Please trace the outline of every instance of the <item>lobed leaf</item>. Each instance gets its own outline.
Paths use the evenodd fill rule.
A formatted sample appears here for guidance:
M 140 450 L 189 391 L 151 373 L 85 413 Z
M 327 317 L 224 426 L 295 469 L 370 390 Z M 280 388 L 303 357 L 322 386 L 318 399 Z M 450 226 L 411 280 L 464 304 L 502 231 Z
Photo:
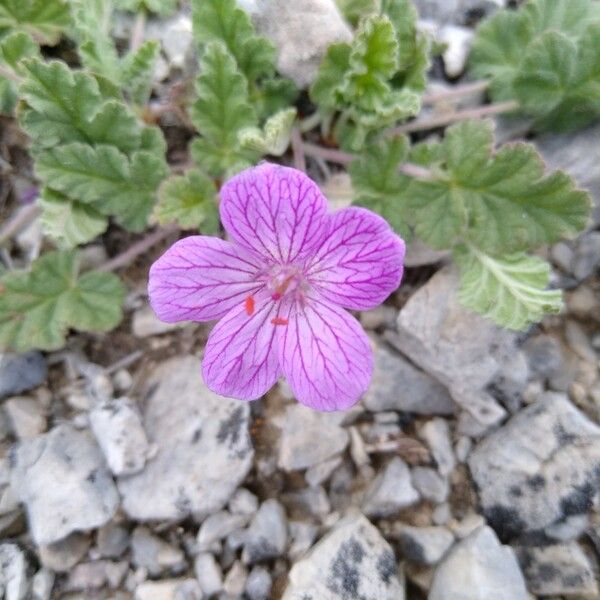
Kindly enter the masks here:
M 17 75 L 23 73 L 21 61 L 29 57 L 34 57 L 39 55 L 39 47 L 33 40 L 30 35 L 22 31 L 17 31 L 7 35 L 0 39 L 0 65 L 3 65 Z M 18 97 L 16 87 L 13 81 L 0 75 L 0 113 L 5 114 L 12 115 L 17 102 Z
M 340 43 L 331 44 L 328 48 L 315 80 L 310 89 L 310 94 L 311 100 L 323 108 L 342 108 L 344 105 L 343 88 L 344 78 L 346 73 L 349 68 L 349 62 L 351 51 L 351 45 L 347 43 L 342 42 Z
M 159 192 L 159 201 L 154 210 L 154 217 L 159 224 L 164 225 L 176 222 L 182 229 L 193 229 L 200 228 L 203 233 L 209 235 L 218 235 L 220 222 L 218 212 L 217 191 L 212 180 L 198 171 L 188 171 L 185 175 L 172 177 L 163 183 Z
M 262 129 L 255 127 L 241 130 L 239 134 L 240 145 L 244 148 L 255 151 L 263 155 L 280 156 L 284 154 L 290 143 L 292 129 L 297 113 L 296 108 L 289 108 L 278 112 L 268 119 Z
M 121 87 L 126 90 L 133 103 L 140 105 L 144 105 L 148 100 L 150 96 L 152 88 L 152 80 L 155 66 L 160 50 L 160 44 L 152 40 L 148 40 L 142 44 L 136 51 L 127 55 L 123 60 L 120 77 Z
M 466 307 L 491 319 L 499 325 L 516 330 L 523 330 L 533 323 L 541 321 L 544 315 L 559 313 L 563 305 L 561 292 L 557 290 L 547 290 L 550 272 L 550 265 L 539 258 L 521 253 L 499 257 L 493 257 L 471 246 L 460 246 L 455 249 L 454 256 L 460 270 L 460 280 L 459 299 Z
M 0 277 L 0 347 L 20 352 L 35 348 L 45 350 L 54 350 L 64 345 L 66 335 L 71 328 L 88 332 L 102 332 L 114 328 L 121 320 L 125 288 L 114 274 L 107 273 L 89 272 L 79 276 L 76 255 L 71 252 L 48 252 L 33 263 L 29 272 L 12 271 Z
M 70 25 L 70 17 L 68 3 L 64 0 L 0 0 L 0 37 L 3 29 L 12 32 L 25 31 L 41 43 L 49 45 L 57 44 L 62 32 Z

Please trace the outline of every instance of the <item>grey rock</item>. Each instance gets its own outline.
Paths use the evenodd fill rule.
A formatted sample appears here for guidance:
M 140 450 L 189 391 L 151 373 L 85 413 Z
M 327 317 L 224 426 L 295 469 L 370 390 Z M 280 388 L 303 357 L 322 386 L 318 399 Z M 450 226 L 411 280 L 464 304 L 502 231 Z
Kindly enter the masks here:
M 491 321 L 469 311 L 460 305 L 457 295 L 458 279 L 453 269 L 443 268 L 412 296 L 400 312 L 397 323 L 398 335 L 389 340 L 413 362 L 447 386 L 455 386 L 462 390 L 479 390 L 485 387 L 501 369 L 506 360 L 514 351 L 515 337 L 513 333 L 495 326 Z
M 455 402 L 463 408 L 459 416 L 457 430 L 459 434 L 471 437 L 480 437 L 489 430 L 502 422 L 507 417 L 507 411 L 501 406 L 498 403 L 491 394 L 484 390 L 461 389 L 458 387 L 452 387 L 450 391 Z
M 132 562 L 136 567 L 146 569 L 150 575 L 156 577 L 165 571 L 169 571 L 173 573 L 180 573 L 185 567 L 185 555 L 180 549 L 168 543 L 152 534 L 146 527 L 137 527 L 134 531 L 131 538 Z
M 535 376 L 545 379 L 552 377 L 558 372 L 562 365 L 564 359 L 561 347 L 556 338 L 546 334 L 542 334 L 528 338 L 523 345 L 523 351 L 525 352 L 531 372 Z
M 135 404 L 127 398 L 120 398 L 115 400 L 98 404 L 89 414 L 91 428 L 103 452 L 110 469 L 116 475 L 129 475 L 139 472 L 144 466 L 147 458 L 150 453 L 150 447 Z
M 374 330 L 383 327 L 393 328 L 397 317 L 397 310 L 390 306 L 384 305 L 380 305 L 372 309 L 365 311 L 360 314 L 360 320 L 364 328 L 368 330 Z
M 455 539 L 451 532 L 446 527 L 413 527 L 402 525 L 394 535 L 398 535 L 399 545 L 403 558 L 416 563 L 427 565 L 433 565 L 438 563 L 452 546 Z
M 288 541 L 287 521 L 284 509 L 276 499 L 270 499 L 263 502 L 249 526 L 242 556 L 244 563 L 251 564 L 283 555 Z
M 399 577 L 397 561 L 392 549 L 373 525 L 363 515 L 352 515 L 343 519 L 300 560 L 294 564 L 289 574 L 289 583 L 282 600 L 345 600 L 351 598 L 375 598 L 379 600 L 404 600 L 405 592 L 403 583 Z
M 228 506 L 231 513 L 245 515 L 252 515 L 258 510 L 258 499 L 255 495 L 245 488 L 238 488 L 230 500 Z
M 472 448 L 472 442 L 469 438 L 465 436 L 461 436 L 455 445 L 455 454 L 458 462 L 463 463 L 465 462 Z
M 324 413 L 315 411 L 299 404 L 287 405 L 283 416 L 275 420 L 275 424 L 282 428 L 279 449 L 278 466 L 285 471 L 290 471 L 308 468 L 324 461 L 343 451 L 349 443 L 348 433 L 340 426 L 341 416 L 337 413 Z
M 166 333 L 181 328 L 181 323 L 167 323 L 159 320 L 150 306 L 146 305 L 144 307 L 135 311 L 132 321 L 132 331 L 134 335 L 139 338 L 143 338 Z
M 417 238 L 414 239 L 406 245 L 406 253 L 404 263 L 406 267 L 411 268 L 438 263 L 451 255 L 448 251 L 439 251 L 431 248 Z
M 452 518 L 452 513 L 450 505 L 448 502 L 437 505 L 432 514 L 432 520 L 434 524 L 439 525 L 444 525 L 450 522 Z
M 363 499 L 362 508 L 365 514 L 369 516 L 383 517 L 391 515 L 418 502 L 420 498 L 418 493 L 411 484 L 410 470 L 404 461 L 398 457 L 391 460 L 382 472 L 376 477 L 367 490 Z
M 521 406 L 523 393 L 526 387 L 530 375 L 529 364 L 526 356 L 524 352 L 519 350 L 514 353 L 503 366 L 500 372 L 488 386 L 488 390 L 492 396 L 502 403 L 510 413 L 514 413 L 518 411 Z
M 592 345 L 584 328 L 577 322 L 573 320 L 567 320 L 565 327 L 565 337 L 568 344 L 578 357 L 590 363 L 595 363 L 598 357 Z
M 69 573 L 64 587 L 65 591 L 78 591 L 87 592 L 91 590 L 97 590 L 106 587 L 113 589 L 117 588 L 123 580 L 129 568 L 129 564 L 125 561 L 115 562 L 107 560 L 97 560 L 76 565 Z
M 223 581 L 221 569 L 213 555 L 209 553 L 201 553 L 196 556 L 194 567 L 195 578 L 196 577 L 204 594 L 209 597 L 221 591 L 223 586 Z
M 29 439 L 36 437 L 45 431 L 47 426 L 47 422 L 44 410 L 40 403 L 33 399 L 24 397 L 13 397 L 4 402 L 4 408 L 9 421 L 10 427 L 15 436 L 20 440 Z
M 550 248 L 550 256 L 554 264 L 566 273 L 570 273 L 574 254 L 571 245 L 566 242 L 559 242 Z
M 253 451 L 248 431 L 249 419 L 249 404 L 216 395 L 205 387 L 201 379 L 198 359 L 192 357 L 170 359 L 158 367 L 149 383 L 152 392 L 146 402 L 144 413 L 144 428 L 149 438 L 158 448 L 156 455 L 140 473 L 119 479 L 118 485 L 123 498 L 123 507 L 130 517 L 140 520 L 163 519 L 178 520 L 192 514 L 201 518 L 222 508 L 245 477 L 252 465 Z
M 328 47 L 333 43 L 350 41 L 353 33 L 341 16 L 334 0 L 306 0 L 300 4 L 283 0 L 255 0 L 253 8 L 253 18 L 259 32 L 272 40 L 277 48 L 277 68 L 280 73 L 291 79 L 300 87 L 306 87 L 313 81 Z M 242 4 L 248 4 L 246 0 Z
M 151 581 L 146 581 L 138 585 L 135 590 L 134 596 L 134 600 L 203 600 L 202 592 L 198 583 L 192 579 L 169 579 L 171 580 Z
M 0 591 L 4 591 L 3 597 L 7 600 L 24 600 L 28 597 L 29 585 L 27 574 L 27 563 L 24 554 L 16 544 L 8 543 L 4 543 L 0 545 Z
M 562 394 L 548 393 L 513 417 L 506 425 L 483 440 L 470 455 L 469 466 L 480 493 L 480 501 L 487 520 L 500 534 L 503 539 L 509 539 L 526 531 L 541 529 L 560 522 L 573 515 L 587 513 L 597 499 L 600 488 L 600 429 L 570 403 Z
M 33 577 L 31 587 L 32 600 L 50 600 L 54 583 L 55 577 L 53 572 L 43 568 L 38 571 Z
M 207 517 L 203 522 L 199 530 L 197 537 L 197 545 L 199 551 L 204 551 L 209 549 L 214 543 L 226 537 L 232 532 L 245 527 L 250 519 L 250 514 L 232 514 L 227 511 L 220 511 Z
M 291 539 L 291 543 L 289 549 L 288 554 L 292 560 L 294 560 L 300 557 L 313 545 L 318 533 L 318 529 L 314 524 L 303 521 L 290 521 L 289 526 L 289 531 Z
M 310 486 L 314 486 L 325 483 L 341 463 L 342 461 L 342 457 L 338 456 L 308 468 L 305 474 L 305 480 Z
M 595 573 L 596 567 L 591 559 L 575 541 L 568 544 L 553 545 L 542 547 L 520 547 L 516 548 L 517 555 L 524 572 L 529 590 L 539 596 L 580 596 L 597 598 L 600 592 Z
M 452 443 L 451 435 L 448 422 L 444 419 L 440 418 L 434 418 L 424 424 L 419 431 L 419 437 L 429 446 L 433 458 L 441 475 L 447 476 L 453 471 L 456 464 Z
M 50 570 L 57 572 L 67 572 L 83 559 L 87 553 L 90 546 L 90 541 L 89 536 L 79 533 L 73 533 L 66 538 L 50 545 L 38 547 L 38 556 L 43 566 Z
M 428 467 L 414 467 L 411 472 L 411 480 L 414 487 L 420 494 L 424 498 L 439 504 L 447 500 L 449 492 L 449 487 L 448 480 L 433 469 Z
M 374 373 L 371 385 L 365 395 L 363 401 L 366 408 L 375 412 L 394 410 L 428 415 L 433 414 L 452 415 L 455 410 L 455 405 L 446 388 L 430 376 L 416 368 L 400 355 L 389 350 L 385 346 L 378 344 L 374 351 L 375 361 Z
M 21 354 L 5 353 L 0 353 L 0 399 L 7 397 L 16 395 L 34 388 L 40 385 L 46 380 L 47 374 L 47 368 L 45 360 L 42 354 L 36 351 L 32 351 Z
M 181 13 L 165 21 L 159 21 L 157 24 L 157 32 L 160 36 L 164 52 L 171 66 L 181 69 L 185 67 L 187 60 L 193 52 L 194 42 L 192 32 L 192 25 L 191 16 Z
M 247 569 L 240 561 L 235 561 L 233 565 L 227 574 L 224 580 L 223 589 L 227 598 L 240 598 L 242 595 L 245 587 L 248 574 Z
M 282 496 L 282 501 L 294 512 L 298 511 L 308 516 L 323 517 L 331 512 L 331 505 L 327 494 L 322 486 L 316 486 L 312 487 L 307 487 L 295 492 L 288 492 Z
M 95 550 L 100 558 L 118 558 L 123 554 L 129 545 L 130 537 L 128 532 L 125 528 L 111 522 L 98 530 Z
M 64 538 L 74 531 L 83 531 L 102 526 L 109 521 L 116 512 L 119 502 L 119 496 L 101 453 L 89 431 L 77 431 L 69 425 L 61 425 L 42 436 L 22 442 L 14 451 L 11 480 L 13 489 L 26 508 L 31 534 L 37 545 L 51 544 Z
M 590 517 L 586 514 L 576 514 L 568 517 L 559 523 L 546 527 L 544 530 L 545 535 L 551 539 L 561 541 L 567 541 L 579 539 L 587 529 L 590 523 Z
M 248 577 L 245 590 L 248 600 L 269 600 L 272 584 L 272 578 L 269 572 L 265 568 L 257 566 L 253 568 Z
M 472 29 L 461 26 L 446 24 L 440 28 L 437 38 L 440 43 L 447 45 L 443 53 L 444 69 L 447 76 L 451 78 L 458 77 L 464 72 L 467 58 L 470 51 L 474 33 Z
M 428 600 L 528 600 L 528 595 L 523 577 L 513 550 L 508 546 L 501 545 L 490 527 L 482 527 L 454 546 L 436 569 Z
M 485 520 L 481 515 L 471 512 L 470 512 L 459 521 L 455 520 L 448 524 L 451 530 L 458 539 L 464 539 L 480 528 L 485 525 Z
M 581 236 L 575 243 L 574 255 L 572 265 L 572 274 L 579 280 L 583 280 L 597 270 L 600 265 L 600 231 L 592 231 Z
M 460 24 L 464 24 L 472 12 L 476 10 L 478 14 L 490 14 L 504 6 L 503 0 L 416 0 L 415 4 L 418 10 L 420 17 L 424 19 L 432 19 L 440 23 L 446 23 L 450 22 Z

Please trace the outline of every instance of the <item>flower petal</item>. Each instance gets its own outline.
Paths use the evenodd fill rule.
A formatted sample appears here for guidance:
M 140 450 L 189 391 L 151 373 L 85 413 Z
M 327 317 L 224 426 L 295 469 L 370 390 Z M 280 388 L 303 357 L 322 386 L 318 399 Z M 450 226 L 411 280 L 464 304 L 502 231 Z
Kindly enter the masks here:
M 225 183 L 220 192 L 221 200 L 220 211 L 222 223 L 233 240 L 243 246 L 259 253 L 270 261 L 278 263 L 290 263 L 309 253 L 321 243 L 326 226 L 327 202 L 316 184 L 303 173 L 295 169 L 266 163 L 243 171 Z
M 159 318 L 164 321 L 171 322 L 190 320 L 197 321 L 207 321 L 220 318 L 235 306 L 242 305 L 245 299 L 260 290 L 264 284 L 254 280 L 261 267 L 261 261 L 243 248 L 239 248 L 228 242 L 216 238 L 204 236 L 190 236 L 177 242 L 158 259 L 151 267 L 148 288 L 150 303 Z
M 350 207 L 330 215 L 328 233 L 307 267 L 307 278 L 324 299 L 348 309 L 363 310 L 376 306 L 385 300 L 399 285 L 402 277 L 405 246 L 403 240 L 394 233 L 384 219 L 366 209 L 355 207 Z
M 373 354 L 368 338 L 355 318 L 342 309 L 314 297 L 307 299 L 303 306 L 297 302 L 292 304 L 287 314 L 288 325 L 279 328 L 278 351 L 281 368 L 299 402 L 317 410 L 328 411 L 348 409 L 358 401 L 369 385 L 373 368 Z
M 208 339 L 202 364 L 203 377 L 207 386 L 216 393 L 242 400 L 253 400 L 259 398 L 274 385 L 281 374 L 276 349 L 277 326 L 271 322 L 276 316 L 277 306 L 265 293 L 256 298 L 253 312 L 249 314 L 244 305 L 233 308 L 213 329 Z

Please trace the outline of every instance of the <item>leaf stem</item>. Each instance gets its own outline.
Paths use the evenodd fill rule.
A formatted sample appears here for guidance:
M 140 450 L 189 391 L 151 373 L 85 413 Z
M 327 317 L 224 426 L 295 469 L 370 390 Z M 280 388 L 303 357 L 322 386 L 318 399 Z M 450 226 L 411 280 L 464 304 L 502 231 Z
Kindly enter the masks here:
M 146 19 L 147 17 L 145 9 L 140 9 L 137 13 L 132 29 L 131 33 L 130 42 L 130 52 L 136 52 L 142 44 L 144 39 L 144 32 L 146 24 Z
M 36 203 L 32 203 L 23 208 L 13 217 L 7 222 L 0 232 L 0 246 L 4 246 L 12 237 L 24 229 L 38 217 L 42 212 L 40 207 Z
M 482 118 L 492 115 L 515 111 L 519 106 L 518 102 L 512 100 L 483 106 L 477 108 L 459 111 L 454 111 L 438 115 L 422 120 L 416 120 L 394 128 L 388 132 L 392 135 L 399 135 L 416 132 L 429 130 L 441 127 L 465 120 Z
M 423 95 L 422 100 L 423 104 L 431 105 L 447 101 L 453 100 L 485 91 L 489 86 L 490 81 L 482 80 L 456 86 L 445 91 Z
M 151 233 L 134 244 L 124 252 L 113 258 L 97 269 L 102 272 L 113 271 L 122 267 L 127 266 L 139 256 L 145 253 L 152 247 L 170 236 L 179 230 L 173 225 L 168 227 L 159 229 Z
M 291 144 L 293 156 L 294 167 L 299 170 L 306 172 L 306 163 L 303 140 L 302 139 L 301 134 L 298 128 L 293 128 L 291 134 Z
M 306 133 L 310 131 L 316 127 L 321 123 L 322 119 L 322 115 L 318 110 L 312 114 L 299 121 L 299 129 L 301 133 Z

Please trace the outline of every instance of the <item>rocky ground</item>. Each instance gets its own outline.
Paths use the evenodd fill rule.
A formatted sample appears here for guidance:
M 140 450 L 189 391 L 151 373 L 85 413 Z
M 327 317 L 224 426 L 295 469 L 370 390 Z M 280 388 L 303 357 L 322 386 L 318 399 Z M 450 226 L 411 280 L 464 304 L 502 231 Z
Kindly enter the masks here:
M 346 413 L 320 414 L 298 405 L 283 383 L 258 402 L 247 404 L 217 397 L 200 383 L 199 361 L 210 326 L 191 324 L 181 327 L 158 323 L 146 303 L 145 282 L 148 267 L 160 247 L 124 272 L 130 291 L 125 322 L 106 336 L 73 335 L 64 351 L 46 354 L 3 355 L 0 360 L 0 591 L 7 600 L 89 599 L 180 600 L 224 599 L 517 600 L 532 598 L 599 598 L 600 506 L 600 213 L 597 209 L 593 226 L 577 240 L 550 248 L 555 283 L 566 290 L 566 312 L 520 335 L 501 330 L 459 306 L 456 300 L 456 275 L 443 257 L 411 246 L 404 285 L 385 305 L 359 316 L 376 349 L 376 370 L 371 389 L 357 407 Z M 536 140 L 549 164 L 567 169 L 600 200 L 600 126 L 571 136 L 550 136 Z M 419 3 L 423 16 L 465 32 L 470 19 L 502 2 L 423 2 Z M 124 242 L 114 232 L 85 251 L 90 263 L 101 262 Z M 34 225 L 16 240 L 23 253 L 39 251 L 40 234 Z M 165 55 L 173 65 L 188 52 L 181 38 L 183 16 L 169 24 L 181 45 Z M 335 200 L 344 196 L 344 176 L 336 175 L 325 184 Z M 10 145 L 13 130 L 7 123 L 1 143 Z M 12 186 L 26 191 L 28 182 L 19 179 Z M 501 134 L 511 136 L 507 123 L 499 123 Z

